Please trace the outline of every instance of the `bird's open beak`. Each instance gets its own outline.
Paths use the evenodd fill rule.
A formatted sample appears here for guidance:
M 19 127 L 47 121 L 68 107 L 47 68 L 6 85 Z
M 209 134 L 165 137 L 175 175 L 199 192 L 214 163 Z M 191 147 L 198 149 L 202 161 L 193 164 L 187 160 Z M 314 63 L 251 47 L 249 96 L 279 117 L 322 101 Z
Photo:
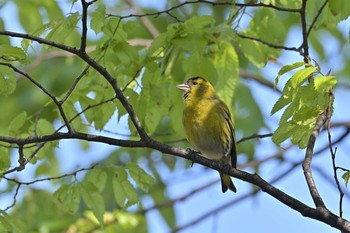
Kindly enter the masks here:
M 190 87 L 188 84 L 181 84 L 176 86 L 178 87 L 177 88 L 185 92 L 185 93 L 189 91 Z

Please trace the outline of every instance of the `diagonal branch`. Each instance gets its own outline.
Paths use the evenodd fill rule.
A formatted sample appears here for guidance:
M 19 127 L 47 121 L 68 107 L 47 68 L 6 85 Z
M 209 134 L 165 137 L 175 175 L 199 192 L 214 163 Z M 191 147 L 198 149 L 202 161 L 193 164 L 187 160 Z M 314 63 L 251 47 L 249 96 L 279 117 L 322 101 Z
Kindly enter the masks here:
M 266 181 L 256 174 L 252 174 L 242 171 L 236 169 L 232 169 L 227 173 L 227 167 L 221 163 L 216 161 L 207 159 L 199 154 L 186 150 L 178 148 L 161 148 L 155 142 L 156 148 L 160 149 L 164 149 L 164 153 L 174 154 L 211 168 L 218 171 L 223 172 L 226 170 L 226 173 L 234 177 L 258 186 L 264 192 L 265 192 L 279 201 L 303 215 L 303 216 L 318 220 L 345 232 L 350 232 L 350 222 L 338 216 L 331 212 L 327 209 L 323 207 L 313 208 L 305 204 L 291 196 L 278 189 Z
M 316 207 L 320 207 L 325 208 L 325 205 L 319 193 L 312 175 L 311 167 L 312 157 L 316 139 L 320 131 L 320 129 L 324 124 L 326 120 L 326 116 L 325 114 L 321 114 L 318 118 L 315 126 L 310 136 L 306 151 L 305 158 L 302 166 L 304 171 L 305 178 L 311 195 L 313 200 Z
M 23 72 L 11 64 L 7 63 L 0 62 L 0 65 L 6 66 L 10 68 L 15 72 L 25 77 L 36 86 L 41 90 L 54 102 L 57 107 L 64 122 L 68 130 L 69 131 L 73 130 L 72 129 L 70 125 L 67 117 L 63 109 L 61 104 L 54 95 L 53 95 L 45 88 L 39 83 L 32 78 L 31 76 L 26 73 Z
M 13 37 L 26 39 L 37 42 L 41 44 L 45 44 L 71 53 L 76 55 L 86 62 L 89 65 L 93 68 L 104 77 L 109 84 L 110 84 L 114 91 L 116 96 L 123 106 L 128 113 L 130 118 L 138 133 L 141 139 L 142 140 L 147 141 L 150 139 L 148 135 L 145 131 L 141 123 L 133 109 L 133 108 L 124 95 L 122 89 L 118 86 L 117 81 L 106 69 L 87 54 L 75 48 L 65 45 L 49 40 L 45 39 L 35 36 L 27 34 L 20 33 L 7 31 L 0 31 L 0 35 L 3 35 Z
M 329 0 L 325 0 L 325 1 L 318 11 L 311 24 L 309 27 L 308 31 L 307 32 L 307 36 L 308 38 L 310 34 L 312 30 L 312 29 L 316 22 L 318 18 L 321 14 L 326 5 L 327 5 L 328 1 Z

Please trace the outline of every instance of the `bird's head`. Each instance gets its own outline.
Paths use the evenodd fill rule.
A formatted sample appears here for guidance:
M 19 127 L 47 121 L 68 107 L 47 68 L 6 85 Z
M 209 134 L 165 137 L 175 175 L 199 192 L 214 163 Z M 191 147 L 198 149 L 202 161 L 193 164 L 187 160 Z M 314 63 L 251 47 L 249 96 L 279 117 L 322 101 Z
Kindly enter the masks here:
M 177 88 L 183 91 L 185 93 L 183 94 L 185 101 L 188 97 L 201 98 L 207 98 L 214 97 L 215 95 L 215 91 L 213 87 L 210 82 L 205 79 L 201 77 L 193 77 L 189 79 L 183 84 L 177 85 Z

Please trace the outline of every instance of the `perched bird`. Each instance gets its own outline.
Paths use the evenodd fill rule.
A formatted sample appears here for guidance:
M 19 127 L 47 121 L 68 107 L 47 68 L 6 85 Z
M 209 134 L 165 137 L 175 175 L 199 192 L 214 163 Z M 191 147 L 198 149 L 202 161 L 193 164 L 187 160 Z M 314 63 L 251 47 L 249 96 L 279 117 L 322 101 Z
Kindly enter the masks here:
M 235 135 L 231 118 L 231 115 L 227 106 L 223 101 L 218 98 L 213 87 L 210 82 L 201 77 L 192 77 L 183 84 L 178 85 L 177 88 L 183 91 L 184 104 L 183 119 L 183 126 L 189 142 L 196 149 L 205 157 L 210 159 L 219 161 L 229 166 L 231 161 L 231 167 L 236 168 L 237 157 Z M 236 192 L 236 188 L 228 175 L 220 173 L 222 192 L 226 192 L 229 188 L 232 192 Z

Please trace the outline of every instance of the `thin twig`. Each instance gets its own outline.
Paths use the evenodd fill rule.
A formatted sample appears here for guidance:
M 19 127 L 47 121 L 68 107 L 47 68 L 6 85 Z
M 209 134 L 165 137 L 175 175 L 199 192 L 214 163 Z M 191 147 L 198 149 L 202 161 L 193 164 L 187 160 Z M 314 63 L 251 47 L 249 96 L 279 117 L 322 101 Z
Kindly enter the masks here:
M 66 94 L 59 102 L 60 105 L 62 105 L 68 98 L 72 93 L 73 91 L 76 87 L 78 83 L 81 79 L 82 78 L 86 75 L 88 70 L 90 67 L 88 64 L 85 69 L 83 71 L 74 81 L 74 82 Z
M 302 54 L 302 50 L 300 48 L 292 47 L 288 47 L 280 45 L 273 44 L 269 42 L 262 40 L 262 39 L 249 36 L 238 33 L 237 34 L 238 36 L 244 39 L 247 39 L 259 42 L 263 44 L 272 48 L 279 49 L 281 49 L 289 51 L 294 51 L 299 53 Z
M 327 120 L 327 129 L 329 148 L 330 152 L 332 161 L 332 165 L 334 178 L 337 188 L 339 192 L 339 216 L 342 217 L 343 213 L 343 201 L 344 193 L 341 188 L 337 173 L 337 168 L 335 158 L 336 160 L 336 152 L 337 148 L 336 147 L 333 151 L 333 146 L 331 136 L 331 125 L 330 123 L 332 112 L 334 97 L 334 95 L 332 89 L 331 91 L 330 89 L 329 94 L 328 104 L 326 112 Z
M 16 205 L 17 201 L 17 197 L 19 192 L 20 187 L 23 185 L 31 185 L 39 182 L 55 180 L 64 178 L 70 176 L 74 176 L 78 173 L 83 171 L 87 171 L 95 168 L 98 164 L 95 164 L 88 168 L 82 168 L 75 171 L 71 173 L 69 173 L 62 175 L 53 177 L 49 177 L 38 179 L 31 181 L 27 182 L 23 182 L 13 178 L 9 178 L 5 176 L 0 176 L 4 179 L 10 182 L 16 183 L 17 185 L 15 193 L 13 197 L 13 201 L 11 205 L 7 206 L 4 211 L 6 211 L 12 208 Z
M 268 137 L 272 137 L 273 135 L 273 133 L 267 133 L 269 134 L 264 134 L 258 135 L 260 134 L 254 134 L 250 136 L 243 138 L 238 141 L 237 140 L 237 144 L 245 141 L 248 140 L 259 138 L 259 139 Z
M 53 95 L 45 88 L 39 83 L 32 78 L 31 76 L 24 72 L 23 72 L 11 64 L 7 63 L 0 62 L 0 65 L 6 66 L 10 68 L 15 72 L 20 74 L 25 77 L 36 86 L 46 94 L 56 105 L 59 111 L 61 116 L 67 127 L 68 131 L 70 131 L 72 130 L 67 118 L 67 117 L 62 107 L 56 97 Z
M 311 32 L 313 27 L 317 21 L 318 18 L 321 14 L 326 5 L 327 5 L 328 1 L 329 0 L 325 0 L 325 1 L 320 8 L 317 13 L 307 31 L 307 38 L 308 38 Z
M 172 11 L 176 9 L 180 8 L 186 5 L 204 4 L 208 4 L 214 6 L 227 6 L 246 7 L 250 7 L 257 8 L 262 7 L 275 9 L 275 10 L 283 12 L 298 13 L 300 12 L 300 9 L 296 9 L 288 8 L 281 7 L 270 4 L 260 3 L 245 3 L 223 2 L 218 2 L 203 0 L 198 0 L 196 1 L 186 1 L 176 5 L 164 10 L 151 13 L 135 14 L 131 14 L 123 16 L 111 14 L 107 14 L 107 17 L 117 17 L 122 19 L 134 17 L 139 17 L 158 16 L 162 14 L 168 14 Z

